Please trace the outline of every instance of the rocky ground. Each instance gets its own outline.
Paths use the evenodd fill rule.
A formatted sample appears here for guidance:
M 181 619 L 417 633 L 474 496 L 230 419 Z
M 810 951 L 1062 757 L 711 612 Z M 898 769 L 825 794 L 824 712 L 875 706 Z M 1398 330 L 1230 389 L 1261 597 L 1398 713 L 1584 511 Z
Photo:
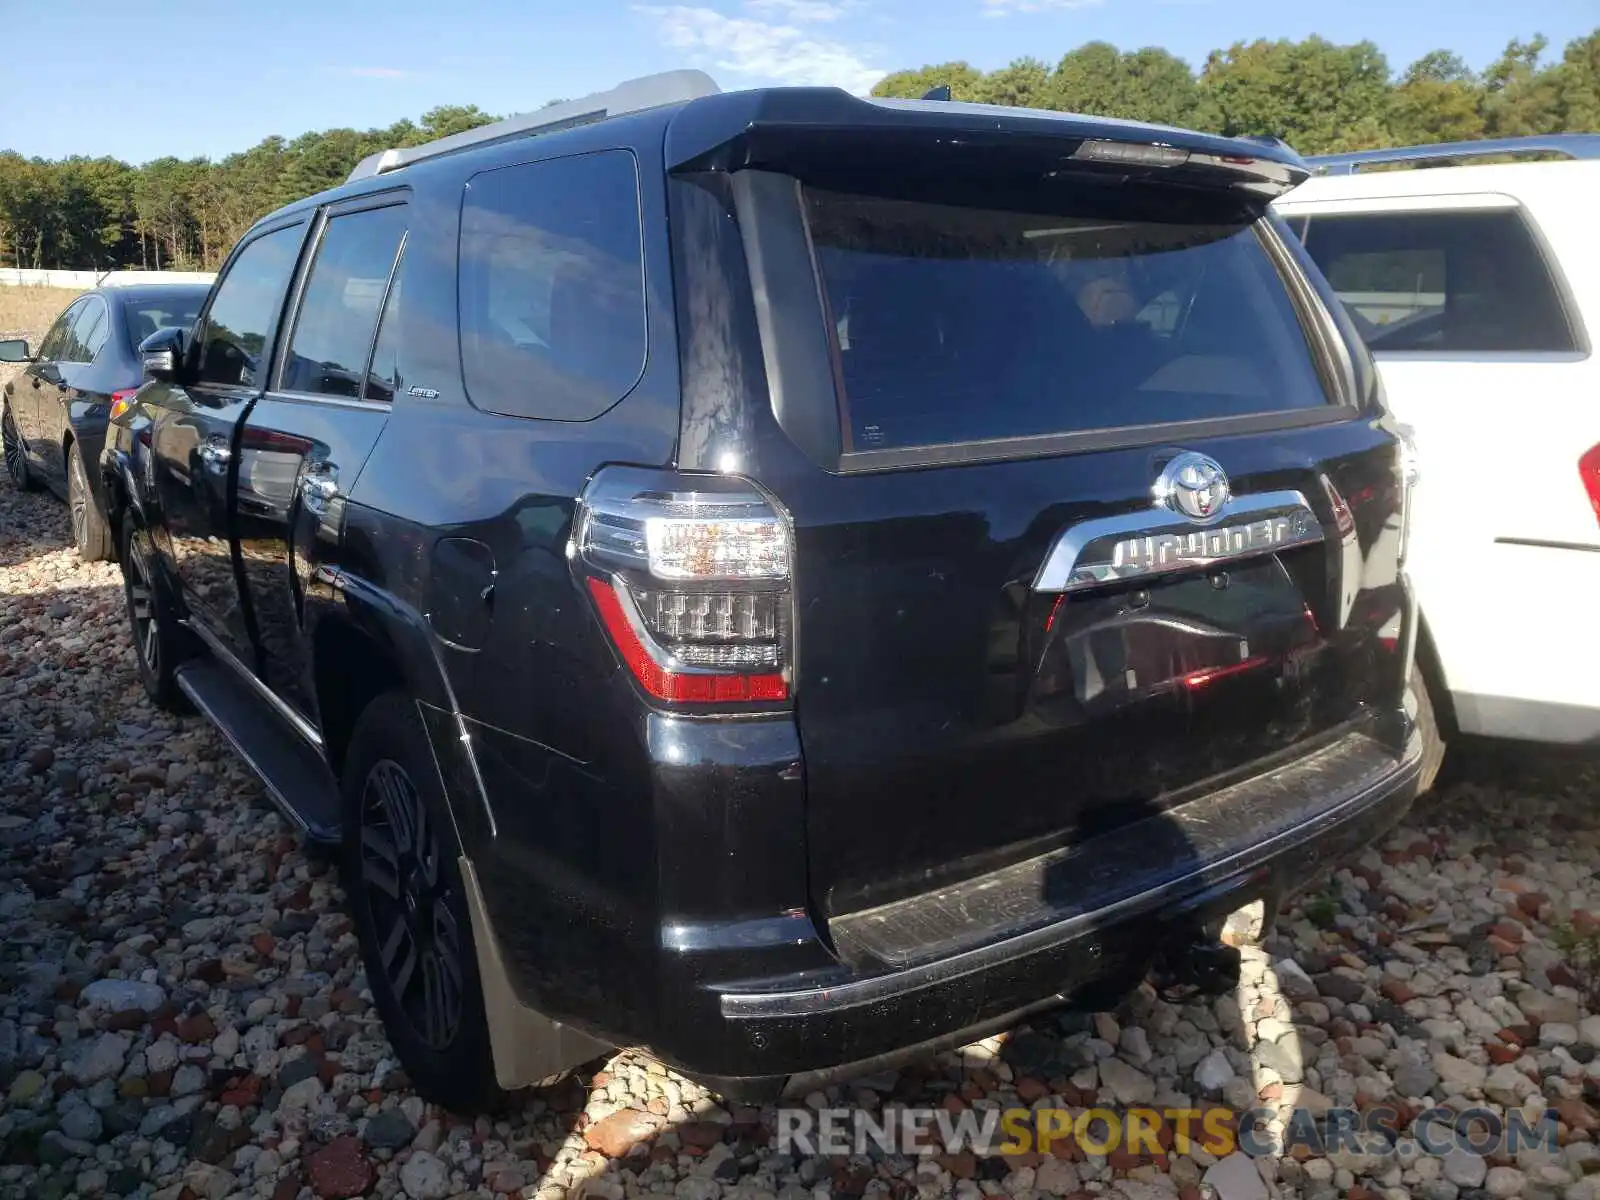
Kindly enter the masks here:
M 806 1097 L 809 1106 L 1122 1106 L 1138 1104 L 1327 1109 L 1330 1105 L 1393 1106 L 1401 1128 L 1428 1104 L 1558 1112 L 1561 1148 L 1510 1155 L 1416 1155 L 1414 1140 L 1263 1159 L 1193 1153 L 825 1158 L 776 1153 L 774 1109 L 728 1106 L 635 1052 L 494 1119 L 458 1120 L 412 1094 L 369 1007 L 350 926 L 328 865 L 303 850 L 240 764 L 201 720 L 157 713 L 135 683 L 115 567 L 79 565 L 68 550 L 65 508 L 0 482 L 0 1196 L 271 1197 L 673 1195 L 690 1198 L 1027 1195 L 1258 1200 L 1265 1195 L 1600 1198 L 1593 1098 L 1600 1096 L 1600 1016 L 1591 1015 L 1589 968 L 1600 940 L 1600 784 L 1591 768 L 1479 753 L 1457 761 L 1458 780 L 1420 804 L 1404 828 L 1300 901 L 1262 948 L 1249 950 L 1238 997 L 1170 1005 L 1146 990 L 1116 1015 L 1044 1017 L 1012 1035 Z

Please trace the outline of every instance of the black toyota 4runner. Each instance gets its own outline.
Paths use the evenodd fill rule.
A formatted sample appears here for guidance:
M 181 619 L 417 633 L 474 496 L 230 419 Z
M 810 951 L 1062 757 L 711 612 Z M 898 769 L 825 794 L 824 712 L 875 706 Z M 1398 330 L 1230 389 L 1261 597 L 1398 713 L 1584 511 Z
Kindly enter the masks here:
M 829 88 L 718 93 L 702 75 L 680 72 L 361 164 L 347 184 L 263 218 L 230 255 L 194 328 L 156 332 L 142 347 L 150 380 L 115 428 L 103 460 L 142 680 L 158 704 L 192 703 L 222 729 L 309 838 L 337 843 L 372 994 L 408 1073 L 427 1096 L 467 1109 L 590 1060 L 610 1045 L 639 1045 L 729 1095 L 771 1094 L 916 1049 L 980 1036 L 1050 1002 L 1100 1003 L 1135 984 L 1164 950 L 1174 979 L 1213 942 L 1218 914 L 1283 893 L 1397 820 L 1415 793 L 1419 746 L 1406 701 L 1415 620 L 1402 569 L 1407 474 L 1370 360 L 1321 276 L 1267 204 L 1307 174 L 1286 146 L 986 105 L 863 100 Z

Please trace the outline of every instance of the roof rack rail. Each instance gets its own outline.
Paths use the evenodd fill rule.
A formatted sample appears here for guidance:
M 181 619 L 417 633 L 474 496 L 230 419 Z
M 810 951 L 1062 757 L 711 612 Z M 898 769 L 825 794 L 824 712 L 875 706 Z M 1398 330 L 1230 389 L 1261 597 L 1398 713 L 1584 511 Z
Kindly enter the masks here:
M 384 174 L 415 163 L 470 147 L 530 135 L 555 132 L 601 121 L 608 118 L 718 93 L 720 89 L 710 76 L 698 70 L 676 70 L 627 81 L 610 90 L 574 100 L 560 102 L 532 112 L 513 115 L 505 119 L 414 147 L 389 149 L 364 157 L 349 174 L 347 183 Z
M 1574 160 L 1600 159 L 1600 134 L 1557 134 L 1459 142 L 1306 157 L 1305 161 L 1318 175 L 1351 175 L 1364 167 L 1387 164 L 1455 161 L 1501 155 L 1522 156 L 1537 154 L 1555 155 Z

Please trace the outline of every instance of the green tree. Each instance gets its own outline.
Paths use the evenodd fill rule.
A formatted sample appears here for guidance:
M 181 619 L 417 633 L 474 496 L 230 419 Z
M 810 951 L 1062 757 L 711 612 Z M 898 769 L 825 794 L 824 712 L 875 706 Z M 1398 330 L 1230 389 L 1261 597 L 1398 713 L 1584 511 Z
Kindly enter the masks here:
M 1062 110 L 1090 114 L 1119 115 L 1121 55 L 1115 46 L 1103 41 L 1094 41 L 1083 45 L 1069 52 L 1058 62 L 1055 73 L 1056 89 Z
M 1530 41 L 1513 40 L 1502 55 L 1484 74 L 1486 93 L 1483 100 L 1483 112 L 1486 130 L 1492 137 L 1521 136 L 1558 131 L 1560 96 L 1549 71 L 1541 68 L 1540 59 L 1549 42 L 1543 35 L 1537 35 Z
M 1556 106 L 1560 114 L 1559 125 L 1562 130 L 1600 132 L 1600 29 L 1585 37 L 1575 39 L 1567 45 L 1561 64 L 1555 68 Z
M 1389 88 L 1389 68 L 1383 55 L 1371 41 L 1340 47 L 1317 36 L 1298 43 L 1288 41 L 1237 43 L 1225 51 L 1213 51 L 1202 74 L 1201 86 L 1215 105 L 1221 132 L 1232 135 L 1273 135 L 1283 137 L 1304 153 L 1359 149 L 1393 144 L 1385 122 Z
M 1425 54 L 1409 66 L 1401 82 L 1410 83 L 1424 81 L 1442 83 L 1459 83 L 1477 86 L 1478 80 L 1458 54 L 1444 49 L 1436 49 Z
M 873 95 L 883 97 L 919 99 L 935 88 L 948 85 L 952 90 L 952 100 L 977 101 L 984 78 L 984 74 L 965 62 L 959 61 L 924 67 L 914 71 L 903 71 L 889 74 L 873 88 Z
M 421 143 L 474 129 L 498 119 L 473 105 L 459 106 L 438 106 L 422 115 L 418 131 Z
M 1015 60 L 1006 67 L 985 76 L 974 88 L 974 96 L 982 102 L 1040 109 L 1057 108 L 1055 83 L 1049 66 L 1040 60 L 1030 57 Z
M 1390 95 L 1388 125 L 1396 144 L 1407 145 L 1470 140 L 1483 136 L 1484 126 L 1482 111 L 1483 85 L 1457 54 L 1441 49 L 1429 52 L 1410 65 Z

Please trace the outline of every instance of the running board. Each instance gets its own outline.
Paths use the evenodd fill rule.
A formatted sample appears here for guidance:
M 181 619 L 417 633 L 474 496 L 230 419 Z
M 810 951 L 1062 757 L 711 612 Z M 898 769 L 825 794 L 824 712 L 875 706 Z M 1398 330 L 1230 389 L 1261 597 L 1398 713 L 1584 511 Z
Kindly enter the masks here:
M 196 707 L 225 737 L 262 782 L 269 796 L 310 841 L 332 845 L 340 840 L 340 796 L 331 772 L 319 753 L 257 697 L 228 666 L 204 655 L 183 665 L 175 673 L 176 682 Z

